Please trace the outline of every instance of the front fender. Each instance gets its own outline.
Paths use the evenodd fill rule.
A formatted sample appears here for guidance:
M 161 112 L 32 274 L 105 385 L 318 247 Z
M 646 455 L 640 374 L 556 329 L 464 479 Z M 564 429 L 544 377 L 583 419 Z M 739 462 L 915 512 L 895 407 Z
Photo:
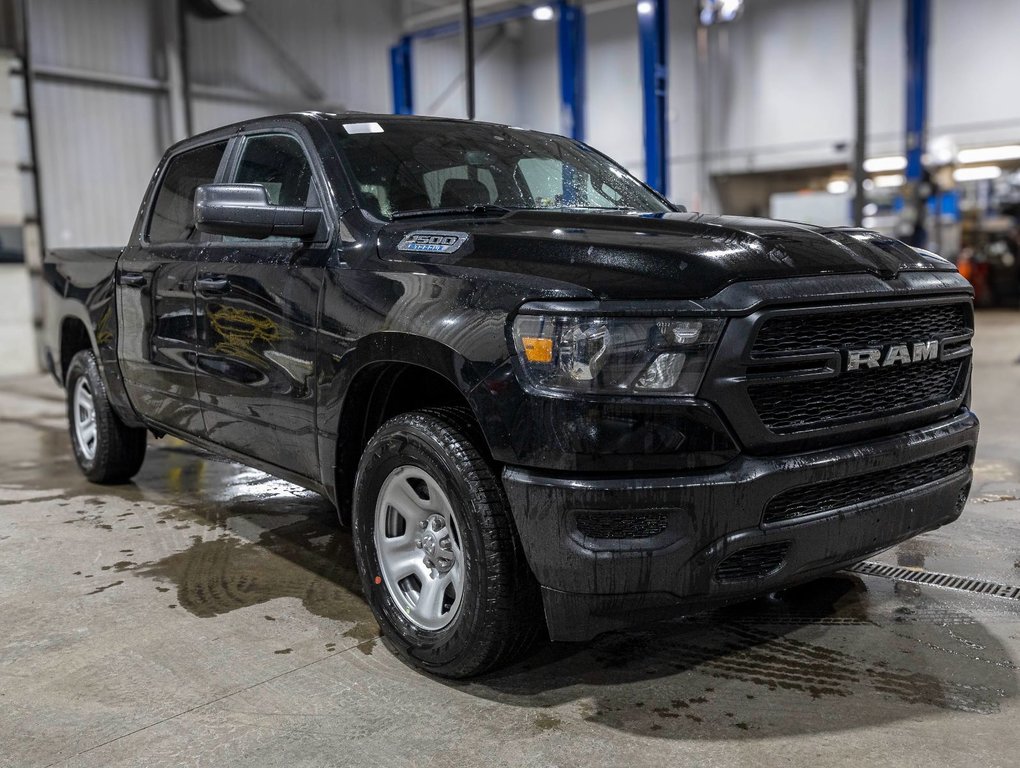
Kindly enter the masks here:
M 345 408 L 359 407 L 349 401 L 359 376 L 368 369 L 380 364 L 393 363 L 417 367 L 442 377 L 464 397 L 483 430 L 484 437 L 489 444 L 505 442 L 505 437 L 492 434 L 485 428 L 485 424 L 500 424 L 495 414 L 493 400 L 488 390 L 477 386 L 506 359 L 505 347 L 497 359 L 474 361 L 452 347 L 434 339 L 403 332 L 385 331 L 368 335 L 358 340 L 357 344 L 339 357 L 324 350 L 320 352 L 319 405 L 317 420 L 319 440 L 319 451 L 323 485 L 333 489 L 337 464 L 337 450 L 340 439 L 339 427 Z

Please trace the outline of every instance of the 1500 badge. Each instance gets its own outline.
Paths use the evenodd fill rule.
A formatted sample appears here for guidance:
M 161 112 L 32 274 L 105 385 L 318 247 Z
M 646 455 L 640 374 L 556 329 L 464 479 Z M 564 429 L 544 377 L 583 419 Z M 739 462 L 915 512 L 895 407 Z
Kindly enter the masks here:
M 399 251 L 446 253 L 452 253 L 456 251 L 469 239 L 467 233 L 443 231 L 416 231 L 406 235 L 398 245 Z

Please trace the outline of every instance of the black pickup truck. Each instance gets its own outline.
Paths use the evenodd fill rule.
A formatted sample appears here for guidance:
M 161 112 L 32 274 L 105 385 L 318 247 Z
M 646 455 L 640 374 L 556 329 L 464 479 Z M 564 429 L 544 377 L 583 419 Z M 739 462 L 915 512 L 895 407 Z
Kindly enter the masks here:
M 125 249 L 52 252 L 46 259 L 48 364 L 67 392 L 72 445 L 85 476 L 99 483 L 126 482 L 142 464 L 148 434 L 175 436 L 322 493 L 351 526 L 366 597 L 391 644 L 415 665 L 450 677 L 476 674 L 517 656 L 545 627 L 553 640 L 582 640 L 632 623 L 748 598 L 824 575 L 959 517 L 968 493 L 979 424 L 969 406 L 973 313 L 970 287 L 947 260 L 872 232 L 684 212 L 589 146 L 552 135 L 475 122 L 376 115 L 303 113 L 254 120 L 196 136 L 169 149 L 154 176 Z

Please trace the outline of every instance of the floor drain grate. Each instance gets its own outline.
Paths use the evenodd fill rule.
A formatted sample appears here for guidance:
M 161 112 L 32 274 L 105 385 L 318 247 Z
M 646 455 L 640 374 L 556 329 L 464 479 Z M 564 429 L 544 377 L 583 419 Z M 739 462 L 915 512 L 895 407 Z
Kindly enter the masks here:
M 985 595 L 1020 600 L 1020 587 L 1001 584 L 984 580 L 926 571 L 920 571 L 910 568 L 889 565 L 871 561 L 863 561 L 845 570 L 855 573 L 908 582 L 924 584 L 946 588 L 967 591 Z

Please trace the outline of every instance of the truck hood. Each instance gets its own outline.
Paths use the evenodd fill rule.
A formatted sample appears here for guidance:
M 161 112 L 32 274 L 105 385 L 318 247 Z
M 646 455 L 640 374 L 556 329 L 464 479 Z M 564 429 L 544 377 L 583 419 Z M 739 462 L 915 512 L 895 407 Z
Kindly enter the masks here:
M 764 219 L 684 213 L 644 215 L 551 211 L 521 211 L 498 217 L 423 217 L 398 221 L 386 226 L 380 234 L 380 254 L 387 259 L 465 267 L 546 279 L 573 284 L 601 299 L 682 299 L 710 297 L 730 283 L 741 280 L 786 279 L 804 276 L 868 273 L 889 279 L 906 270 L 955 271 L 950 262 L 872 231 L 846 228 L 829 228 Z M 465 240 L 451 253 L 410 252 L 399 247 L 406 236 L 423 232 L 467 235 Z

